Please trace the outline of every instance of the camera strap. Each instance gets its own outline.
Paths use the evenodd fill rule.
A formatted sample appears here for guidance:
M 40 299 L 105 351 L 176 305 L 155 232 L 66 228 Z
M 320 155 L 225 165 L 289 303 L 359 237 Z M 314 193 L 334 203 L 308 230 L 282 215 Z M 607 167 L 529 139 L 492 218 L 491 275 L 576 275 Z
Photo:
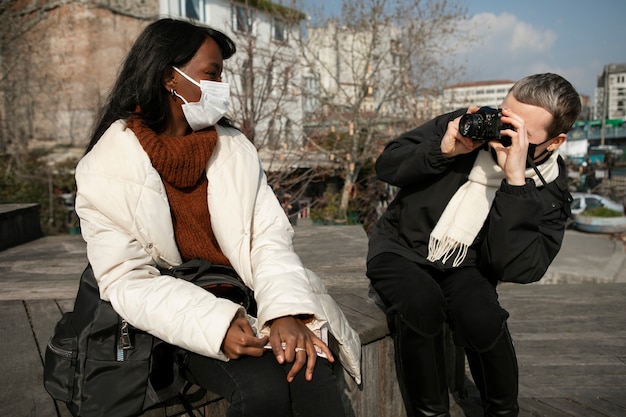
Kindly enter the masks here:
M 527 155 L 527 164 L 533 169 L 544 186 L 547 187 L 548 184 L 542 175 L 540 171 L 534 162 L 530 155 Z
M 554 187 L 549 187 L 546 181 L 542 175 L 540 171 L 530 156 L 531 155 L 527 155 L 527 164 L 531 166 L 546 189 L 554 196 L 559 199 L 564 199 L 570 203 L 573 201 L 573 197 L 571 195 L 568 190 L 563 190 L 559 187 L 556 188 L 562 191 L 561 196 L 552 188 Z

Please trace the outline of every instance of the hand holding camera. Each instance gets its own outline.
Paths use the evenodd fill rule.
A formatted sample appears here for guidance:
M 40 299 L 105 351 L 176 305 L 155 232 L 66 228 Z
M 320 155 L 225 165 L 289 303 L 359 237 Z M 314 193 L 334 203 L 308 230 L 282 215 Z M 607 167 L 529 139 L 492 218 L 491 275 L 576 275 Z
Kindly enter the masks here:
M 482 143 L 473 140 L 462 135 L 459 130 L 459 125 L 461 117 L 460 116 L 448 122 L 447 130 L 441 140 L 440 147 L 442 154 L 446 157 L 451 158 L 460 155 L 469 153 L 482 146 Z M 468 109 L 469 114 L 477 111 L 480 107 L 475 106 Z
M 474 113 L 469 113 L 462 116 L 459 123 L 459 131 L 462 136 L 469 138 L 477 142 L 486 142 L 492 140 L 497 140 L 505 146 L 511 146 L 511 137 L 501 135 L 501 130 L 510 129 L 515 130 L 512 125 L 501 122 L 502 113 L 502 109 L 489 107 L 485 106 L 480 108 Z
M 482 107 L 473 112 L 463 115 L 459 121 L 459 133 L 473 141 L 481 146 L 489 142 L 498 164 L 504 171 L 507 182 L 512 185 L 524 185 L 526 164 L 528 149 L 528 139 L 524 120 L 520 115 L 515 113 L 506 106 L 501 108 Z M 506 134 L 502 134 L 502 130 L 510 130 Z

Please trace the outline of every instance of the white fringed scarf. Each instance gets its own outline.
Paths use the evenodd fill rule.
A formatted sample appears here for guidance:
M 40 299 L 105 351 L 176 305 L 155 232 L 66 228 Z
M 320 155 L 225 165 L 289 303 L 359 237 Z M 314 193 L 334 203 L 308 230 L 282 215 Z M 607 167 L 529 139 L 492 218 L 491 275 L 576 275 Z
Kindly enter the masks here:
M 480 151 L 468 177 L 468 181 L 460 187 L 448 203 L 444 211 L 430 235 L 427 260 L 434 262 L 439 260 L 444 264 L 454 255 L 452 267 L 460 266 L 467 254 L 469 247 L 473 242 L 483 225 L 488 215 L 497 190 L 505 176 L 504 172 L 494 161 L 490 152 L 486 151 Z M 558 177 L 559 171 L 557 160 L 558 153 L 554 152 L 547 160 L 537 167 L 547 183 L 554 181 Z M 537 186 L 544 185 L 531 167 L 525 171 L 526 178 L 532 178 Z

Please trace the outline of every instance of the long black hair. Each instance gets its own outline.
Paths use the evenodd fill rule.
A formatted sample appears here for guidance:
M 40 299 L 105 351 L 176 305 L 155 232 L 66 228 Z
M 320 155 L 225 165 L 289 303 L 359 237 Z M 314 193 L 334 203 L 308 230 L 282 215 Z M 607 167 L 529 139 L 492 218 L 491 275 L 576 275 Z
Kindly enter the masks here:
M 236 51 L 235 44 L 227 35 L 209 27 L 197 25 L 188 21 L 165 18 L 156 21 L 147 26 L 136 40 L 128 54 L 105 105 L 100 111 L 86 151 L 89 152 L 112 123 L 120 119 L 126 119 L 136 112 L 137 106 L 141 108 L 141 117 L 144 123 L 157 133 L 162 133 L 170 113 L 168 93 L 163 86 L 164 77 L 172 66 L 183 66 L 190 61 L 207 37 L 213 38 L 221 49 L 223 59 L 229 59 Z M 223 123 L 230 124 L 226 119 Z

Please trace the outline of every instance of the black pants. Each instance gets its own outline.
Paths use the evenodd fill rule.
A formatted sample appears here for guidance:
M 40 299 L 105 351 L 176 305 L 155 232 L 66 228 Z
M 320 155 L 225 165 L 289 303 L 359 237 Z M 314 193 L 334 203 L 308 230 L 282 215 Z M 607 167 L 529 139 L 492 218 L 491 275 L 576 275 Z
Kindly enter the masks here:
M 495 286 L 474 267 L 467 267 L 453 270 L 444 273 L 433 268 L 423 266 L 392 253 L 383 253 L 370 260 L 367 266 L 367 276 L 385 305 L 390 327 L 394 326 L 394 316 L 399 313 L 405 322 L 416 332 L 423 336 L 433 336 L 441 331 L 443 325 L 446 320 L 454 334 L 455 344 L 480 352 L 487 350 L 492 346 L 502 333 L 502 327 L 509 315 L 499 304 Z
M 288 383 L 286 377 L 292 363 L 279 364 L 272 352 L 268 351 L 261 357 L 246 356 L 226 362 L 187 352 L 187 367 L 186 376 L 188 380 L 208 390 L 224 397 L 230 404 L 227 414 L 230 417 L 252 416 L 257 417 L 315 417 L 319 416 L 340 417 L 345 416 L 337 383 L 330 364 L 325 358 L 317 358 L 312 381 L 306 381 L 304 377 L 304 368 L 297 374 L 293 382 Z
M 400 388 L 408 416 L 449 417 L 448 391 L 442 332 L 443 325 L 446 321 L 453 332 L 455 344 L 464 347 L 475 383 L 480 392 L 486 417 L 517 417 L 519 410 L 517 402 L 518 388 L 517 361 L 511 340 L 506 327 L 507 312 L 499 305 L 495 286 L 474 267 L 466 267 L 444 272 L 412 262 L 401 256 L 384 252 L 368 262 L 367 274 L 373 286 L 385 305 L 387 318 L 394 343 L 396 370 Z

